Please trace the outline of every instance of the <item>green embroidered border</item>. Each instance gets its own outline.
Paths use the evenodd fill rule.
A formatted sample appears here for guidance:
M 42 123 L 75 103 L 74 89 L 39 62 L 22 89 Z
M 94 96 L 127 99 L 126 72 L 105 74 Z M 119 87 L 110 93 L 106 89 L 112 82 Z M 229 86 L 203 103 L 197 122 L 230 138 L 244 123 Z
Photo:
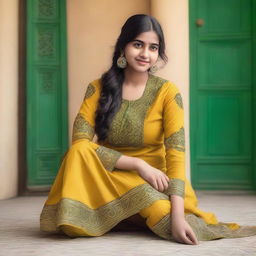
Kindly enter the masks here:
M 72 139 L 73 143 L 75 140 L 82 139 L 87 139 L 92 140 L 94 135 L 94 129 L 84 118 L 80 113 L 78 113 L 74 123 Z M 107 170 L 111 171 L 114 169 L 116 162 L 122 154 L 117 151 L 115 151 L 109 148 L 103 147 L 105 146 L 101 146 L 96 149 L 96 152 L 102 163 Z
M 94 135 L 94 129 L 83 117 L 80 113 L 78 113 L 75 120 L 73 128 L 72 141 L 74 142 L 75 140 L 82 139 L 87 139 L 92 140 L 92 139 Z
M 138 147 L 143 146 L 144 138 L 144 122 L 146 114 L 150 106 L 155 99 L 159 90 L 162 86 L 167 81 L 159 77 L 150 74 L 147 82 L 145 90 L 142 97 L 135 101 L 131 101 L 123 100 L 121 107 L 117 114 L 115 116 L 111 124 L 107 139 L 108 143 L 117 146 L 131 146 Z M 132 118 L 125 118 L 129 116 Z M 126 132 L 129 131 L 129 133 Z
M 206 241 L 223 238 L 235 238 L 251 236 L 256 235 L 256 226 L 241 226 L 239 229 L 235 230 L 228 228 L 227 224 L 221 222 L 215 225 L 211 225 L 206 223 L 203 219 L 193 214 L 186 214 L 185 217 L 186 220 L 193 230 L 198 240 L 202 241 Z M 169 214 L 164 217 L 155 225 L 151 229 L 154 233 L 163 238 L 167 240 L 173 240 L 171 229 L 171 215 Z
M 119 152 L 103 146 L 101 146 L 96 149 L 96 152 L 106 170 L 112 171 L 114 168 L 117 161 L 121 156 L 122 154 Z
M 178 93 L 174 96 L 176 97 L 174 98 L 178 106 L 182 109 L 183 109 L 183 104 L 182 97 L 180 93 Z
M 84 98 L 84 100 L 90 97 L 94 94 L 96 90 L 94 86 L 91 84 L 89 84 L 86 91 Z
M 182 152 L 185 152 L 185 134 L 184 127 L 181 127 L 180 130 L 174 133 L 164 140 L 164 142 L 166 149 L 168 149 L 172 148 Z
M 147 183 L 138 186 L 130 190 L 119 198 L 112 201 L 96 209 L 91 209 L 86 205 L 78 201 L 67 198 L 63 198 L 56 205 L 45 205 L 40 216 L 40 227 L 42 231 L 53 232 L 59 231 L 59 227 L 64 224 L 69 224 L 83 229 L 90 234 L 94 236 L 98 236 L 104 234 L 116 225 L 122 220 L 127 218 L 137 213 L 141 210 L 149 206 L 157 200 L 168 200 L 168 196 L 156 190 Z
M 175 178 L 171 179 L 170 179 L 168 188 L 167 189 L 164 193 L 168 195 L 168 196 L 173 195 L 178 195 L 184 198 L 185 188 L 185 182 L 183 180 Z

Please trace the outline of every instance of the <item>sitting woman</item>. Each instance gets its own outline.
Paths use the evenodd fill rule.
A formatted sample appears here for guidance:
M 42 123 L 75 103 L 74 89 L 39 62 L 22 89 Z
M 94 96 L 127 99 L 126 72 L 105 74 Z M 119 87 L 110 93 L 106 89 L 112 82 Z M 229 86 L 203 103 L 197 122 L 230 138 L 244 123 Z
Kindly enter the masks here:
M 157 235 L 165 239 L 187 244 L 198 244 L 198 240 L 207 240 L 256 235 L 256 227 L 242 227 L 234 223 L 219 223 L 213 213 L 207 213 L 199 209 L 197 205 L 197 199 L 189 181 L 185 178 L 185 167 L 184 112 L 182 98 L 178 87 L 171 82 L 157 76 L 152 75 L 160 61 L 167 62 L 164 37 L 160 24 L 152 16 L 144 15 L 133 15 L 125 22 L 116 43 L 111 67 L 102 77 L 91 82 L 88 86 L 79 112 L 76 117 L 73 128 L 73 142 L 63 159 L 57 176 L 42 211 L 40 221 L 42 231 L 53 232 L 63 232 L 71 237 L 86 236 L 100 236 L 112 229 L 125 219 L 140 217 L 148 228 Z M 92 139 L 97 134 L 97 143 Z

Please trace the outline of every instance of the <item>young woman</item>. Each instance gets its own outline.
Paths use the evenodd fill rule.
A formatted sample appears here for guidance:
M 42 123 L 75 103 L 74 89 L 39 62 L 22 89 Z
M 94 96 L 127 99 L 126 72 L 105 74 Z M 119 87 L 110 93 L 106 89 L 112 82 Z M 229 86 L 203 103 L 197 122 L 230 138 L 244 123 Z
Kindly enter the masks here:
M 41 230 L 51 232 L 63 232 L 71 237 L 84 236 L 100 236 L 109 231 L 122 221 L 132 216 L 140 216 L 150 230 L 162 238 L 188 244 L 198 244 L 198 240 L 207 240 L 255 235 L 256 227 L 242 227 L 234 223 L 219 223 L 214 214 L 204 212 L 197 207 L 197 198 L 190 184 L 185 177 L 185 167 L 184 112 L 182 98 L 178 88 L 171 82 L 152 74 L 161 60 L 166 63 L 164 36 L 161 27 L 154 17 L 146 15 L 134 15 L 125 22 L 116 43 L 111 67 L 101 78 L 93 81 L 88 85 L 83 102 L 75 120 L 73 128 L 73 143 L 65 155 L 55 180 L 41 214 Z M 97 134 L 97 143 L 93 142 L 93 136 Z

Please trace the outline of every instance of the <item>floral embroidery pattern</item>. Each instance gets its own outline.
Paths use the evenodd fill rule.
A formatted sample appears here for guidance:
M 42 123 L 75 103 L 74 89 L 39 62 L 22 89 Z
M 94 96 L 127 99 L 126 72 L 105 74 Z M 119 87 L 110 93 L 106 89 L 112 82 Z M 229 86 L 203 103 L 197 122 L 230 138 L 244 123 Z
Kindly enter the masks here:
M 149 206 L 157 200 L 169 200 L 166 195 L 156 190 L 147 183 L 145 183 L 130 190 L 120 197 L 96 209 L 91 209 L 86 205 L 78 201 L 67 198 L 61 199 L 57 204 L 51 205 L 45 205 L 41 214 L 40 219 L 41 226 L 40 227 L 42 231 L 54 232 L 59 231 L 59 227 L 64 224 L 79 227 L 90 234 L 96 236 L 104 234 L 122 220 L 131 216 L 137 213 L 141 210 Z
M 176 97 L 174 98 L 178 106 L 182 109 L 183 109 L 183 104 L 182 97 L 180 93 L 178 93 L 174 96 Z
M 84 98 L 84 100 L 90 97 L 94 94 L 96 90 L 94 86 L 90 84 L 89 84 L 86 91 Z
M 185 152 L 185 135 L 184 128 L 183 126 L 180 130 L 172 134 L 170 137 L 166 138 L 164 142 L 166 149 L 171 149 L 169 148 L 175 149 L 182 152 Z
M 101 146 L 95 150 L 102 163 L 106 170 L 112 171 L 114 168 L 117 161 L 120 157 L 122 154 L 119 152 L 103 146 Z
M 251 236 L 256 234 L 256 226 L 242 226 L 237 229 L 232 229 L 228 227 L 228 223 L 224 223 L 220 222 L 217 224 L 208 224 L 201 218 L 193 214 L 185 214 L 185 218 L 186 220 L 193 230 L 198 240 L 202 241 L 206 241 L 211 240 L 223 238 L 235 238 Z M 165 217 L 160 220 L 157 224 L 150 228 L 154 233 L 163 238 L 167 240 L 173 240 L 171 232 L 171 215 L 168 213 Z
M 120 109 L 115 116 L 111 124 L 107 140 L 109 144 L 116 146 L 124 146 L 139 147 L 143 146 L 144 136 L 144 121 L 148 110 L 155 99 L 159 90 L 166 81 L 166 80 L 151 74 L 148 79 L 145 90 L 142 97 L 137 100 L 132 101 L 124 100 L 123 101 Z M 126 132 L 129 131 L 129 133 Z
M 173 195 L 178 195 L 182 197 L 183 198 L 184 198 L 185 184 L 185 182 L 183 180 L 175 178 L 171 179 L 170 179 L 168 188 L 167 189 L 164 193 L 168 195 L 168 196 Z
M 75 120 L 73 127 L 72 141 L 74 142 L 75 140 L 82 139 L 87 139 L 92 140 L 92 139 L 94 135 L 94 129 L 84 118 L 80 113 L 78 113 Z

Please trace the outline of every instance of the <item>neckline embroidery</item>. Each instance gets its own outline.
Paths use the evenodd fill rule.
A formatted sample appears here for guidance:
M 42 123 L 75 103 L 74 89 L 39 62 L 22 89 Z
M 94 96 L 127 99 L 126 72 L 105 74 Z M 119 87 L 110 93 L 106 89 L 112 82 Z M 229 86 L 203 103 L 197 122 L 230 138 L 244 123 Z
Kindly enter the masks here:
M 144 140 L 144 122 L 148 110 L 157 96 L 159 90 L 166 81 L 166 80 L 156 76 L 151 75 L 148 80 L 147 85 L 142 96 L 138 99 L 134 101 L 122 101 L 121 107 L 114 117 L 110 127 L 107 140 L 108 144 L 115 146 L 122 146 L 139 147 L 143 146 Z

